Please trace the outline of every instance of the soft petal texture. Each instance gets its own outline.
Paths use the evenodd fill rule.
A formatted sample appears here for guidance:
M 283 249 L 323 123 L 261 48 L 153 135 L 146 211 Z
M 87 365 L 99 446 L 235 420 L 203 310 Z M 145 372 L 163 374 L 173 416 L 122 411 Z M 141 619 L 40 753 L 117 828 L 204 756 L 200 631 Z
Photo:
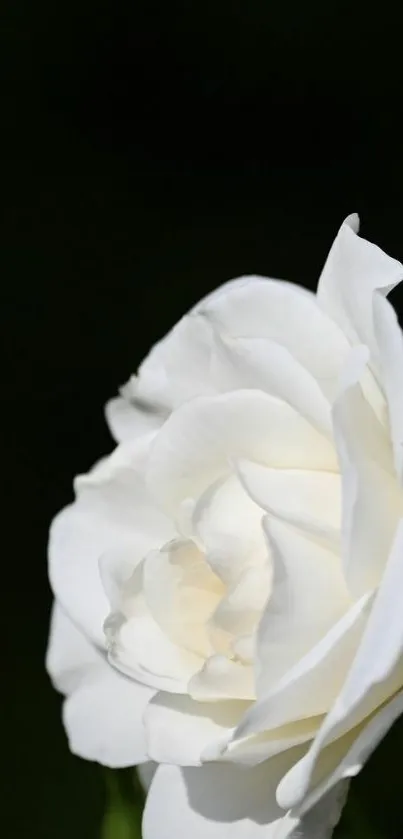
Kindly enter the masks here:
M 191 398 L 243 387 L 258 387 L 291 402 L 323 429 L 329 429 L 328 406 L 320 391 L 332 398 L 337 383 L 338 369 L 349 349 L 344 334 L 319 307 L 313 294 L 291 283 L 253 276 L 230 281 L 206 297 L 161 340 L 154 346 L 138 371 L 121 390 L 121 396 L 107 404 L 107 419 L 115 439 L 119 442 L 147 430 L 157 428 L 170 411 Z M 235 358 L 225 359 L 222 352 L 225 344 L 235 350 Z M 281 366 L 282 376 L 275 373 Z
M 280 398 L 289 404 L 323 433 L 331 435 L 330 405 L 314 376 L 300 363 L 296 360 L 286 348 L 275 342 L 264 338 L 221 338 L 218 333 L 215 337 L 216 351 L 213 360 L 213 370 L 221 390 L 235 390 L 245 388 L 256 388 Z
M 107 409 L 108 419 L 113 433 L 125 434 L 131 424 L 136 431 L 141 423 L 154 417 L 154 427 L 158 426 L 170 412 L 184 401 L 199 395 L 211 394 L 216 392 L 211 375 L 212 328 L 206 317 L 197 316 L 196 312 L 192 312 L 180 320 L 172 330 L 152 348 L 149 354 L 140 366 L 137 376 L 132 376 L 128 383 L 121 389 L 121 395 L 124 401 L 132 410 L 132 419 L 122 404 L 112 402 Z
M 172 526 L 162 513 L 151 504 L 144 483 L 144 462 L 147 455 L 150 441 L 148 437 L 140 441 L 119 446 L 112 455 L 86 476 L 76 480 L 77 501 L 57 515 L 52 525 L 49 546 L 49 574 L 53 591 L 65 610 L 71 617 L 98 646 L 105 647 L 103 624 L 109 610 L 99 571 L 99 561 L 102 555 L 109 550 L 130 546 L 134 557 L 139 561 L 155 544 L 155 539 L 168 540 L 172 533 Z
M 389 302 L 378 293 L 374 297 L 374 326 L 382 377 L 388 400 L 389 416 L 392 438 L 396 471 L 401 483 L 403 479 L 403 390 L 401 381 L 403 368 L 403 336 L 395 312 Z
M 193 312 L 183 318 L 171 332 L 165 343 L 160 345 L 160 362 L 164 368 L 168 385 L 165 397 L 165 402 L 175 408 L 184 402 L 197 396 L 216 393 L 216 387 L 211 375 L 211 356 L 213 344 L 212 328 L 207 318 L 198 316 Z
M 53 610 L 51 638 L 47 654 L 47 668 L 56 687 L 67 695 L 63 710 L 63 717 L 69 741 L 70 750 L 78 756 L 101 763 L 110 767 L 131 766 L 147 759 L 146 746 L 142 715 L 152 693 L 142 685 L 123 677 L 111 668 L 106 660 L 74 625 L 57 603 Z
M 252 276 L 241 278 L 231 286 L 228 294 L 226 286 L 200 304 L 200 310 L 208 316 L 217 332 L 223 335 L 243 339 L 266 339 L 284 347 L 318 382 L 325 395 L 332 399 L 336 389 L 340 369 L 350 348 L 343 332 L 321 308 L 314 294 L 292 283 Z
M 79 684 L 88 669 L 95 667 L 102 667 L 103 655 L 97 651 L 84 635 L 72 622 L 59 603 L 55 601 L 52 608 L 51 621 L 51 628 L 46 655 L 46 668 L 56 689 L 64 694 L 70 694 Z
M 274 567 L 274 576 L 271 595 L 266 606 L 259 626 L 256 655 L 257 686 L 258 696 L 263 695 L 322 638 L 348 609 L 351 604 L 339 564 L 332 553 L 282 522 L 266 517 L 264 524 L 271 548 Z
M 334 786 L 325 794 L 307 812 L 295 817 L 292 812 L 288 813 L 284 826 L 284 832 L 280 831 L 276 839 L 330 839 L 339 821 L 347 797 L 349 786 L 349 780 L 343 780 Z
M 151 614 L 170 639 L 182 647 L 200 655 L 208 655 L 211 651 L 211 643 L 209 639 L 206 625 L 217 606 L 223 593 L 223 586 L 220 580 L 213 572 L 198 549 L 191 541 L 178 541 L 170 543 L 161 550 L 150 553 L 145 559 L 143 577 L 145 598 Z
M 148 408 L 133 404 L 124 395 L 113 399 L 108 402 L 105 408 L 105 413 L 107 422 L 112 435 L 117 443 L 128 441 L 157 430 L 162 424 L 164 420 L 164 415 L 157 411 L 154 411 Z
M 280 778 L 298 751 L 277 756 L 275 761 L 251 769 L 229 766 L 211 764 L 196 768 L 182 768 L 166 765 L 158 768 L 150 789 L 143 820 L 143 839 L 171 839 L 176 836 L 190 836 L 195 839 L 274 839 L 285 814 L 278 806 L 275 799 L 275 789 Z
M 203 663 L 203 658 L 190 650 L 182 648 L 169 638 L 154 617 L 147 601 L 144 589 L 144 580 L 145 560 L 133 567 L 131 575 L 127 576 L 128 550 L 116 552 L 112 551 L 102 557 L 101 572 L 105 587 L 109 594 L 112 610 L 104 626 L 108 642 L 109 658 L 112 664 L 125 674 L 136 679 L 153 688 L 181 693 L 186 691 L 188 682 L 192 675 L 199 670 Z M 161 600 L 157 591 L 157 601 Z
M 261 524 L 263 512 L 248 495 L 234 474 L 224 479 L 220 479 L 207 488 L 194 506 L 191 519 L 191 531 L 194 539 L 206 555 L 206 560 L 217 575 L 227 586 L 236 583 L 245 567 L 256 564 L 261 565 L 266 561 L 267 549 Z
M 401 691 L 389 702 L 370 717 L 368 722 L 359 726 L 339 739 L 333 742 L 323 750 L 315 767 L 315 771 L 312 777 L 312 788 L 310 792 L 302 801 L 300 806 L 295 808 L 295 813 L 304 814 L 342 781 L 356 776 L 384 736 L 403 712 L 403 692 Z M 284 778 L 280 783 L 277 792 L 278 801 L 286 805 L 290 794 L 290 790 L 298 784 L 300 777 L 304 775 L 306 767 L 305 761 L 309 762 L 309 752 L 306 758 L 302 758 Z
M 201 702 L 206 701 L 228 699 L 253 700 L 256 694 L 254 674 L 252 667 L 238 661 L 234 661 L 223 655 L 217 654 L 208 658 L 201 669 L 193 676 L 188 685 L 189 695 Z
M 133 609 L 133 603 L 137 604 L 136 600 L 141 595 L 142 573 L 143 564 L 137 552 L 129 541 L 128 544 L 118 549 L 112 549 L 102 554 L 99 559 L 99 571 L 103 586 L 111 607 L 113 611 L 120 611 L 127 617 L 131 616 Z M 126 593 L 126 598 L 122 598 L 123 589 Z
M 154 689 L 176 693 L 186 693 L 189 680 L 202 667 L 203 659 L 197 655 L 181 648 L 169 640 L 149 612 L 145 611 L 137 616 L 130 618 L 122 624 L 113 638 L 109 653 L 110 661 L 123 673 L 138 680 Z
M 279 808 L 275 799 L 275 788 L 289 761 L 295 760 L 299 750 L 293 750 L 279 756 L 267 763 L 251 769 L 216 766 L 212 764 L 198 768 L 181 769 L 173 766 L 160 766 L 153 780 L 147 801 L 143 821 L 143 839 L 171 839 L 176 836 L 190 836 L 194 839 L 284 839 L 329 839 L 335 825 L 339 819 L 346 792 L 345 784 L 333 790 L 307 815 L 299 818 Z
M 341 395 L 334 406 L 334 421 L 335 439 L 339 454 L 343 488 L 343 517 L 342 532 L 346 579 L 354 595 L 358 597 L 365 592 L 377 586 L 381 578 L 399 518 L 403 513 L 403 497 L 394 477 L 390 443 L 383 429 L 366 401 L 358 384 L 348 387 Z
M 254 766 L 265 761 L 270 758 L 295 746 L 311 741 L 317 732 L 321 719 L 317 717 L 305 719 L 271 730 L 239 739 L 236 731 L 228 738 L 205 749 L 202 756 L 204 762 L 215 760 L 229 761 L 246 766 Z
M 374 339 L 373 318 L 373 295 L 376 290 L 386 294 L 403 279 L 403 268 L 401 264 L 387 255 L 375 245 L 356 235 L 360 223 L 356 214 L 348 217 L 341 227 L 330 251 L 319 281 L 317 296 L 322 307 L 339 326 L 352 344 L 363 343 L 370 348 L 372 354 L 376 359 L 376 343 Z
M 289 783 L 283 782 L 291 806 L 301 802 L 309 787 L 316 763 L 323 749 L 332 741 L 350 731 L 378 708 L 403 686 L 403 612 L 401 608 L 401 594 L 403 583 L 403 520 L 399 526 L 392 552 L 363 637 L 345 682 L 336 700 L 304 761 L 304 772 L 295 771 L 298 778 L 297 783 L 293 782 L 293 772 L 291 772 Z
M 207 703 L 197 702 L 186 696 L 177 696 L 161 693 L 148 704 L 144 719 L 148 737 L 147 746 L 149 756 L 159 763 L 167 763 L 185 766 L 194 766 L 201 765 L 201 757 L 204 750 L 218 741 L 227 740 L 238 720 L 247 707 L 246 703 L 237 701 L 233 702 Z
M 266 565 L 246 567 L 233 585 L 229 586 L 225 595 L 216 609 L 209 622 L 210 636 L 216 651 L 231 656 L 234 649 L 234 643 L 240 638 L 254 635 L 271 592 L 272 584 L 272 570 L 271 563 L 267 557 Z
M 334 470 L 336 466 L 333 448 L 326 438 L 321 435 L 290 407 L 284 403 L 259 391 L 250 390 L 235 392 L 214 397 L 195 399 L 179 408 L 167 421 L 152 446 L 148 468 L 148 485 L 167 511 L 174 515 L 181 501 L 188 497 L 197 497 L 217 480 L 231 471 L 231 458 L 245 458 L 274 467 Z
M 236 735 L 241 738 L 249 734 L 271 730 L 293 721 L 325 714 L 335 699 L 343 684 L 365 628 L 373 599 L 368 595 L 364 595 L 329 631 L 315 646 L 292 667 L 267 693 L 262 695 L 240 722 Z
M 339 546 L 339 535 L 341 512 L 341 491 L 340 476 L 333 472 L 287 469 L 272 469 L 243 459 L 237 463 L 237 471 L 244 487 L 259 507 L 278 518 L 303 530 L 337 550 Z

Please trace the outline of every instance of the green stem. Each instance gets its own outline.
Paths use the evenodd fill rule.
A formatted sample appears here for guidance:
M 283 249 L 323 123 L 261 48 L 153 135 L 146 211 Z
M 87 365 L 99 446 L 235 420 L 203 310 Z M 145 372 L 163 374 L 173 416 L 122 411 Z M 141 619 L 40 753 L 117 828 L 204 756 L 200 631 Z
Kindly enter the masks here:
M 104 774 L 107 793 L 107 807 L 102 826 L 101 839 L 141 839 L 141 818 L 144 801 L 144 796 L 136 773 L 132 770 L 105 770 Z

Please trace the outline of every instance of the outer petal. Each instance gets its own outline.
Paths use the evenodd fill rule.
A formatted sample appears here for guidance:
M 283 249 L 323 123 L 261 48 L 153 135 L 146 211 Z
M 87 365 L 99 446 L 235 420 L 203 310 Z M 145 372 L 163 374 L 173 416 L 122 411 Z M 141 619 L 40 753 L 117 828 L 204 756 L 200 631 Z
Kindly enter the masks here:
M 55 689 L 66 695 L 72 693 L 89 670 L 103 665 L 104 657 L 68 617 L 59 603 L 55 601 L 52 608 L 48 645 L 46 653 L 46 668 Z
M 270 731 L 264 732 L 241 739 L 236 739 L 236 731 L 232 739 L 228 737 L 219 742 L 206 747 L 202 755 L 203 762 L 216 761 L 232 762 L 240 765 L 255 766 L 273 757 L 294 747 L 311 741 L 317 732 L 321 720 L 320 716 L 296 721 L 295 722 Z
M 127 398 L 122 395 L 110 400 L 105 407 L 105 413 L 108 426 L 113 437 L 117 443 L 125 442 L 157 430 L 162 424 L 164 420 L 164 415 L 159 411 L 153 410 L 134 404 Z
M 376 347 L 373 328 L 373 295 L 376 289 L 386 294 L 403 279 L 403 268 L 400 263 L 386 255 L 380 248 L 357 236 L 359 224 L 358 216 L 353 215 L 348 217 L 341 227 L 330 251 L 318 285 L 318 299 L 323 308 L 344 331 L 351 344 L 363 343 L 370 348 L 372 357 L 376 359 Z
M 275 839 L 329 839 L 333 835 L 333 831 L 339 821 L 347 797 L 349 782 L 344 780 L 331 788 L 329 792 L 320 797 L 317 803 L 305 813 L 299 816 L 294 816 L 292 812 L 288 813 L 284 828 L 285 833 L 281 832 Z
M 343 553 L 347 583 L 354 595 L 358 596 L 377 586 L 382 575 L 398 521 L 403 512 L 403 496 L 395 478 L 389 440 L 384 428 L 379 423 L 370 406 L 364 398 L 359 385 L 353 384 L 342 393 L 334 407 L 334 433 L 340 461 L 343 491 L 343 514 L 342 529 Z
M 331 470 L 336 468 L 333 448 L 329 441 L 321 435 L 290 407 L 284 403 L 259 391 L 248 390 L 234 392 L 214 397 L 195 399 L 179 408 L 166 422 L 153 444 L 148 469 L 148 483 L 156 498 L 175 515 L 181 502 L 188 497 L 198 498 L 206 488 L 230 472 L 230 458 L 245 458 L 279 468 L 305 468 Z
M 219 741 L 227 741 L 232 731 L 247 707 L 248 703 L 238 701 L 216 702 L 197 702 L 186 696 L 177 696 L 160 693 L 151 701 L 146 711 L 144 719 L 147 733 L 147 744 L 149 756 L 158 763 L 166 763 L 185 766 L 201 766 L 201 755 L 205 749 Z
M 403 685 L 403 615 L 401 607 L 401 594 L 403 583 L 403 520 L 395 539 L 394 547 L 365 632 L 358 651 L 343 688 L 319 732 L 303 764 L 303 771 L 297 770 L 283 784 L 283 799 L 293 805 L 301 803 L 305 797 L 314 777 L 315 768 L 322 753 L 331 742 L 350 732 L 398 691 Z
M 133 431 L 136 423 L 153 420 L 153 427 L 182 402 L 199 395 L 211 394 L 216 392 L 210 373 L 210 360 L 212 344 L 212 331 L 207 319 L 192 312 L 180 320 L 166 336 L 156 343 L 140 366 L 137 376 L 132 376 L 128 383 L 121 389 L 121 395 L 126 405 L 126 412 L 123 405 L 111 402 L 107 410 L 107 416 L 113 432 L 126 434 L 130 424 Z M 132 409 L 132 418 L 129 417 L 129 409 Z
M 184 402 L 197 396 L 213 394 L 217 392 L 216 384 L 211 374 L 211 356 L 213 344 L 213 337 L 211 325 L 206 317 L 198 315 L 193 311 L 176 325 L 170 334 L 169 338 L 161 348 L 161 361 L 164 367 L 168 384 L 168 395 L 169 403 L 175 408 Z
M 310 416 L 314 415 L 319 424 L 329 428 L 326 403 L 320 391 L 332 396 L 336 386 L 339 370 L 348 347 L 344 334 L 318 306 L 314 295 L 297 286 L 281 281 L 252 276 L 230 281 L 206 297 L 161 340 L 152 349 L 138 371 L 121 390 L 121 397 L 108 403 L 105 413 L 112 432 L 118 442 L 138 436 L 141 431 L 155 429 L 172 409 L 195 396 L 208 395 L 240 387 L 239 366 L 237 384 L 232 379 L 230 368 L 225 369 L 213 359 L 217 349 L 213 336 L 226 339 L 240 339 L 239 349 L 245 338 L 264 342 L 271 357 L 270 370 L 278 369 L 279 360 L 282 368 L 282 376 L 265 372 L 266 383 L 252 381 L 249 372 L 246 386 L 260 386 L 287 399 L 303 401 Z M 253 351 L 253 367 L 260 366 L 261 351 L 256 344 L 257 354 Z M 245 345 L 240 352 L 249 355 L 249 350 Z
M 369 595 L 364 595 L 319 642 L 307 655 L 302 657 L 267 694 L 259 699 L 241 721 L 236 733 L 237 737 L 242 738 L 250 734 L 272 730 L 291 722 L 325 714 L 336 698 L 342 686 L 364 631 L 372 600 Z
M 195 769 L 181 769 L 171 766 L 160 766 L 153 780 L 147 800 L 143 822 L 143 839 L 170 839 L 177 836 L 190 836 L 194 839 L 330 839 L 333 828 L 339 819 L 345 796 L 345 788 L 341 787 L 327 796 L 306 816 L 300 819 L 280 809 L 275 800 L 275 788 L 279 778 L 290 761 L 294 760 L 298 750 L 293 749 L 251 770 L 214 764 Z
M 63 717 L 71 751 L 79 756 L 112 767 L 131 766 L 146 760 L 145 732 L 142 723 L 142 714 L 153 692 L 132 681 L 128 680 L 113 670 L 104 658 L 76 628 L 57 603 L 52 618 L 50 641 L 47 656 L 47 668 L 56 687 L 68 696 L 63 708 Z
M 265 338 L 233 338 L 221 336 L 217 333 L 215 340 L 216 351 L 213 360 L 213 371 L 220 385 L 219 390 L 236 390 L 242 388 L 254 388 L 262 390 L 287 402 L 324 434 L 331 435 L 330 405 L 316 379 L 301 363 L 296 360 L 286 348 L 275 342 Z
M 395 312 L 387 300 L 378 293 L 374 295 L 374 326 L 383 381 L 388 400 L 389 418 L 394 451 L 395 468 L 402 484 L 403 478 L 403 389 L 402 385 L 403 367 L 403 336 Z
M 164 542 L 172 536 L 172 525 L 151 502 L 144 483 L 144 462 L 148 452 L 149 437 L 133 443 L 121 445 L 88 475 L 76 479 L 76 502 L 58 514 L 51 527 L 49 547 L 49 576 L 54 593 L 72 619 L 100 646 L 104 646 L 103 623 L 109 611 L 107 599 L 101 581 L 98 564 L 101 556 L 112 548 L 119 549 L 130 545 L 134 565 L 156 544 Z
M 314 294 L 296 285 L 282 281 L 253 276 L 241 278 L 229 287 L 224 287 L 200 304 L 198 309 L 206 314 L 219 334 L 237 339 L 264 339 L 280 345 L 316 379 L 325 394 L 331 399 L 336 391 L 338 378 L 348 352 L 348 343 L 343 332 L 318 304 Z
M 264 525 L 272 551 L 274 574 L 272 592 L 263 613 L 259 627 L 256 652 L 257 696 L 264 696 L 288 670 L 302 658 L 348 610 L 351 604 L 338 558 L 332 553 L 281 522 L 266 517 Z
M 143 824 L 143 839 L 170 839 L 177 836 L 190 836 L 197 839 L 274 839 L 285 814 L 278 806 L 275 799 L 275 790 L 279 779 L 298 752 L 279 756 L 275 762 L 248 769 L 212 764 L 197 768 L 182 769 L 168 765 L 159 767 L 152 783 L 146 803 Z
M 394 723 L 403 712 L 403 693 L 402 691 L 371 717 L 368 721 L 329 745 L 321 754 L 312 777 L 312 789 L 299 806 L 294 811 L 300 815 L 305 813 L 344 780 L 352 778 L 358 774 L 372 753 Z M 309 753 L 306 758 L 302 758 L 284 778 L 280 783 L 277 793 L 278 800 L 286 803 L 290 790 L 290 781 L 298 784 L 298 777 L 304 775 L 305 769 L 305 761 L 309 761 Z

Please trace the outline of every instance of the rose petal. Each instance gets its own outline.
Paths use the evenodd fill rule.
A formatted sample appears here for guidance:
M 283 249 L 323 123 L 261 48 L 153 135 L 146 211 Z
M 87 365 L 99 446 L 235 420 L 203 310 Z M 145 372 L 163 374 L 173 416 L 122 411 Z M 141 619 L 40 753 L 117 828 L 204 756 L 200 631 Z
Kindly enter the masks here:
M 246 769 L 228 765 L 212 764 L 194 768 L 183 768 L 167 765 L 159 766 L 149 791 L 143 821 L 143 839 L 170 839 L 177 836 L 188 836 L 194 839 L 265 839 L 276 839 L 288 835 L 276 833 L 283 827 L 281 820 L 285 814 L 278 806 L 275 799 L 275 789 L 279 779 L 299 753 L 299 749 L 275 757 L 272 761 L 257 767 Z
M 108 640 L 109 658 L 112 664 L 120 671 L 148 686 L 158 689 L 181 693 L 186 691 L 187 684 L 192 675 L 203 665 L 203 658 L 191 651 L 179 646 L 171 640 L 153 616 L 145 597 L 144 574 L 145 561 L 137 565 L 128 577 L 127 569 L 131 567 L 125 550 L 116 552 L 112 551 L 102 557 L 101 567 L 102 577 L 110 598 L 113 610 L 105 624 L 105 633 Z M 157 591 L 157 601 L 160 596 Z
M 253 388 L 262 390 L 286 402 L 311 423 L 322 433 L 331 436 L 331 428 L 330 405 L 314 376 L 299 362 L 291 354 L 286 348 L 275 342 L 264 338 L 233 338 L 221 335 L 217 332 L 215 339 L 216 352 L 213 361 L 213 373 L 219 384 L 219 390 L 237 390 L 243 388 Z
M 200 497 L 194 506 L 191 522 L 192 535 L 196 542 L 205 553 L 207 561 L 215 572 L 226 585 L 232 585 L 237 582 L 242 571 L 248 566 L 265 564 L 267 556 L 267 548 L 261 524 L 263 515 L 262 511 L 247 494 L 236 476 L 232 475 L 224 480 L 219 480 L 210 486 Z
M 207 659 L 203 666 L 189 681 L 188 688 L 190 696 L 199 701 L 212 701 L 227 699 L 253 700 L 256 694 L 253 667 L 239 662 L 233 661 L 223 655 L 216 654 Z
M 321 721 L 321 716 L 305 719 L 268 731 L 238 739 L 235 732 L 232 738 L 227 738 L 220 743 L 206 747 L 202 755 L 203 761 L 217 760 L 250 766 L 254 766 L 274 756 L 295 746 L 312 740 L 317 731 Z
M 64 694 L 69 694 L 77 687 L 88 669 L 102 666 L 103 656 L 78 628 L 74 624 L 66 614 L 60 604 L 55 600 L 52 609 L 48 645 L 46 653 L 46 669 L 51 678 L 54 688 Z
M 63 718 L 69 741 L 70 750 L 79 756 L 112 767 L 132 766 L 146 759 L 145 733 L 141 722 L 144 709 L 152 695 L 151 691 L 135 682 L 126 679 L 111 668 L 105 659 L 76 628 L 57 603 L 53 613 L 49 646 L 47 654 L 47 668 L 56 687 L 68 696 L 63 709 Z
M 128 399 L 121 396 L 108 401 L 105 407 L 105 412 L 106 420 L 112 435 L 116 442 L 120 443 L 132 440 L 136 438 L 157 430 L 163 423 L 164 417 L 160 412 L 131 403 Z
M 353 594 L 358 597 L 365 592 L 376 587 L 382 575 L 398 521 L 403 512 L 403 497 L 394 475 L 390 444 L 387 436 L 364 397 L 358 384 L 353 384 L 343 391 L 334 406 L 334 431 L 342 475 L 343 499 L 342 536 L 346 580 Z M 353 382 L 356 374 L 351 375 Z
M 319 281 L 317 296 L 322 307 L 342 329 L 352 345 L 362 343 L 370 348 L 372 357 L 376 359 L 376 346 L 373 327 L 373 294 L 376 289 L 386 295 L 403 277 L 403 268 L 401 264 L 384 253 L 381 249 L 357 235 L 359 224 L 358 216 L 352 215 L 347 218 L 341 227 L 330 251 Z
M 147 604 L 153 617 L 171 640 L 183 648 L 200 655 L 208 655 L 212 650 L 207 629 L 208 622 L 221 599 L 224 589 L 222 582 L 213 572 L 202 554 L 192 542 L 177 540 L 167 544 L 161 551 L 153 551 L 145 559 L 143 572 L 144 592 Z
M 244 717 L 237 729 L 237 735 L 241 738 L 249 734 L 275 729 L 290 722 L 326 713 L 340 691 L 363 633 L 372 601 L 371 595 L 364 595 L 330 630 L 308 654 L 302 657 L 267 694 L 261 697 Z
M 153 444 L 148 467 L 148 485 L 156 497 L 174 516 L 182 500 L 190 497 L 197 498 L 219 478 L 229 474 L 231 458 L 245 458 L 278 468 L 306 468 L 332 471 L 336 466 L 333 448 L 330 443 L 285 403 L 258 391 L 248 390 L 234 392 L 218 396 L 195 399 L 179 408 L 166 422 Z
M 146 611 L 125 621 L 112 633 L 109 657 L 112 664 L 123 673 L 154 689 L 176 693 L 186 693 L 189 679 L 203 666 L 203 658 L 174 644 L 161 629 L 150 613 Z
M 213 743 L 228 738 L 246 707 L 247 703 L 236 701 L 214 703 L 210 702 L 204 703 L 195 701 L 187 696 L 177 696 L 160 693 L 148 704 L 144 718 L 147 735 L 148 756 L 159 763 L 167 763 L 185 766 L 194 766 L 201 765 L 201 755 L 204 749 Z
M 215 331 L 219 334 L 237 339 L 264 339 L 280 345 L 316 379 L 325 394 L 331 399 L 336 391 L 339 374 L 349 348 L 348 343 L 342 331 L 318 304 L 315 295 L 299 286 L 283 281 L 251 276 L 241 278 L 231 286 L 224 286 L 214 295 L 201 303 L 198 308 L 210 319 Z
M 234 767 L 215 765 L 182 769 L 172 766 L 160 766 L 153 780 L 147 800 L 143 821 L 143 839 L 171 839 L 176 836 L 190 836 L 194 839 L 281 839 L 330 839 L 333 829 L 339 820 L 348 785 L 343 783 L 329 793 L 308 813 L 301 818 L 285 813 L 278 806 L 275 800 L 275 785 L 290 762 L 295 760 L 300 749 L 293 749 L 274 758 L 258 767 L 245 769 Z
M 332 553 L 292 528 L 277 520 L 265 517 L 264 526 L 272 552 L 274 572 L 271 594 L 262 616 L 258 632 L 256 658 L 257 688 L 258 696 L 264 696 L 286 672 L 306 654 L 347 611 L 351 605 L 338 558 Z
M 289 791 L 289 800 L 299 804 L 305 796 L 310 786 L 317 762 L 322 752 L 329 743 L 341 737 L 363 721 L 395 693 L 403 685 L 403 613 L 401 607 L 401 593 L 403 582 L 403 520 L 399 526 L 391 555 L 368 622 L 367 627 L 342 689 L 318 734 L 304 762 L 304 771 L 298 774 L 298 782 L 284 785 Z
M 123 444 L 108 458 L 87 475 L 76 479 L 77 500 L 55 517 L 51 528 L 49 546 L 49 574 L 53 591 L 65 610 L 90 638 L 101 647 L 105 646 L 103 623 L 109 610 L 99 571 L 99 559 L 108 550 L 130 546 L 134 562 L 138 562 L 159 540 L 166 542 L 172 535 L 172 525 L 150 501 L 144 482 L 144 462 L 148 452 L 149 440 L 145 439 L 129 444 Z
M 263 567 L 255 566 L 245 568 L 233 585 L 229 587 L 210 619 L 208 628 L 211 640 L 216 651 L 231 656 L 234 649 L 234 644 L 238 637 L 242 637 L 254 635 L 259 621 L 271 590 L 272 580 L 272 570 L 267 560 Z
M 250 461 L 242 460 L 237 462 L 237 471 L 244 487 L 253 500 L 264 510 L 280 519 L 305 531 L 310 535 L 324 542 L 327 547 L 339 548 L 339 533 L 341 514 L 341 484 L 339 475 L 332 472 L 289 469 L 273 469 Z
M 374 325 L 382 375 L 382 381 L 388 397 L 389 418 L 393 445 L 396 471 L 402 483 L 403 476 L 403 393 L 402 382 L 403 360 L 403 338 L 396 314 L 390 304 L 377 292 L 373 298 Z
M 349 786 L 349 780 L 344 780 L 334 786 L 318 800 L 316 804 L 302 815 L 298 816 L 290 812 L 285 820 L 284 833 L 280 832 L 274 839 L 330 839 L 339 821 L 347 797 Z
M 126 401 L 139 409 L 143 408 L 152 414 L 165 416 L 184 401 L 199 395 L 211 394 L 216 392 L 210 373 L 210 360 L 212 345 L 212 329 L 206 317 L 198 316 L 196 312 L 191 312 L 190 315 L 183 317 L 163 339 L 156 343 L 140 366 L 137 376 L 133 376 L 120 392 Z
M 403 712 L 403 692 L 400 693 L 373 715 L 367 723 L 362 724 L 326 747 L 321 753 L 311 780 L 311 790 L 294 810 L 296 814 L 303 815 L 327 794 L 333 790 L 337 784 L 344 779 L 350 779 L 358 774 L 372 753 L 394 723 Z M 284 777 L 280 783 L 277 792 L 277 798 L 285 807 L 290 800 L 294 800 L 297 789 L 304 784 L 306 767 L 310 757 L 309 752 L 306 757 L 302 758 Z

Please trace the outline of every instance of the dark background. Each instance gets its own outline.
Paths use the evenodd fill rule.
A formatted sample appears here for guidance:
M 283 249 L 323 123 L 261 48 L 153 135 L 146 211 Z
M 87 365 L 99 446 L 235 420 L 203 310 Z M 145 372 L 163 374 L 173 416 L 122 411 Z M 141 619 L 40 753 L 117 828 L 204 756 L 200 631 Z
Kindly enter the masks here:
M 10 787 L 1 811 L 10 837 L 96 839 L 104 801 L 101 770 L 69 755 L 61 725 L 59 699 L 51 689 L 43 668 L 50 602 L 46 568 L 47 529 L 52 515 L 72 498 L 71 479 L 113 446 L 103 420 L 103 404 L 136 368 L 151 344 L 199 297 L 230 277 L 252 272 L 287 278 L 313 289 L 328 249 L 343 217 L 356 209 L 361 215 L 363 233 L 398 258 L 403 259 L 401 100 L 401 28 L 384 3 L 363 12 L 355 4 L 212 0 L 194 1 L 79 0 L 3 2 L 1 9 L 1 203 L 5 213 L 1 224 L 3 377 L 1 389 L 5 453 L 2 612 L 5 619 L 2 694 L 6 701 L 2 762 Z M 379 801 L 379 786 L 370 765 L 358 783 L 368 791 L 370 820 L 388 819 L 389 803 Z M 401 836 L 395 816 L 389 816 L 388 837 Z M 389 744 L 380 749 L 387 771 L 393 761 Z

